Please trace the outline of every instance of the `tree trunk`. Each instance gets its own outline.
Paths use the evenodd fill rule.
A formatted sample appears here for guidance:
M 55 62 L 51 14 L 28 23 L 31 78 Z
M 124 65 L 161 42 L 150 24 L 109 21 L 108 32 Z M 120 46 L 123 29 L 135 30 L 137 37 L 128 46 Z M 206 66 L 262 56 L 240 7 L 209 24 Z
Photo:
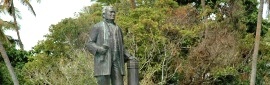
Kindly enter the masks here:
M 209 31 L 207 24 L 206 24 L 208 21 L 207 16 L 203 16 L 204 20 L 204 24 L 203 25 L 205 29 L 204 33 L 204 37 L 207 38 L 208 38 L 208 31 L 209 33 L 208 29 Z M 201 5 L 203 13 L 206 11 L 205 8 L 205 0 L 201 0 Z
M 201 0 L 201 5 L 204 10 L 205 4 L 205 0 Z
M 14 85 L 19 85 L 19 80 L 18 82 L 17 77 L 12 66 L 11 65 L 10 61 L 3 46 L 2 42 L 0 40 L 0 51 L 5 63 L 12 78 Z
M 262 16 L 263 6 L 264 0 L 260 0 L 260 4 L 257 20 L 257 26 L 256 33 L 255 42 L 254 51 L 252 59 L 252 68 L 250 81 L 250 85 L 255 85 L 256 77 L 256 73 L 257 67 L 256 69 L 257 65 L 257 59 L 259 47 L 260 37 L 261 30 L 262 20 Z
M 13 0 L 11 0 L 12 14 L 14 21 L 15 28 L 19 42 L 19 45 L 21 50 L 24 50 L 24 47 L 20 37 L 19 28 L 17 22 L 15 13 L 15 9 L 14 5 Z
M 135 0 L 130 0 L 130 2 L 132 9 L 135 9 L 136 7 Z

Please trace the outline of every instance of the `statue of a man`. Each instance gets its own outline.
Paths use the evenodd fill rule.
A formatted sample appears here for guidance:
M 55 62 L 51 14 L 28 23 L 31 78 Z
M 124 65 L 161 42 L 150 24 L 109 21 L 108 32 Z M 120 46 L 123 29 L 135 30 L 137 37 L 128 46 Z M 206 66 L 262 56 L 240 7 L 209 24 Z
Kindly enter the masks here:
M 123 85 L 123 77 L 125 74 L 124 63 L 128 60 L 135 58 L 131 56 L 130 56 L 128 52 L 125 50 L 124 45 L 123 37 L 121 29 L 114 23 L 116 12 L 112 6 L 104 6 L 103 10 L 102 11 L 103 18 L 104 20 L 94 25 L 91 30 L 90 33 L 89 41 L 86 46 L 87 46 L 88 50 L 94 55 L 94 75 L 96 78 L 99 85 L 110 85 L 110 83 L 113 85 Z

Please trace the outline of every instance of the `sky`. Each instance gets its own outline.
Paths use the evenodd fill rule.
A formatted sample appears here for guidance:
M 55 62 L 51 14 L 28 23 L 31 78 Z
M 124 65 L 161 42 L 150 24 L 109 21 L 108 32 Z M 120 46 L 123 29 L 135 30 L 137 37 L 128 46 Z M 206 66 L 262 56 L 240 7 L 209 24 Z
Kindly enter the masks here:
M 38 41 L 43 40 L 46 38 L 43 36 L 49 33 L 49 26 L 53 24 L 56 24 L 62 20 L 62 19 L 70 17 L 74 17 L 74 14 L 80 12 L 83 7 L 88 6 L 92 4 L 91 0 L 43 0 L 39 3 L 36 2 L 36 0 L 31 0 L 31 4 L 35 10 L 36 16 L 35 16 L 27 9 L 29 8 L 25 6 L 20 3 L 20 0 L 14 0 L 14 3 L 15 7 L 19 9 L 22 19 L 18 20 L 21 29 L 20 30 L 20 35 L 25 48 L 23 49 L 27 50 L 31 50 L 36 44 L 37 46 Z M 17 39 L 16 32 L 14 31 L 8 30 L 10 31 L 5 31 L 6 35 L 10 35 L 11 36 L 15 39 Z M 13 19 L 7 14 L 5 15 L 1 14 L 1 19 L 8 21 Z

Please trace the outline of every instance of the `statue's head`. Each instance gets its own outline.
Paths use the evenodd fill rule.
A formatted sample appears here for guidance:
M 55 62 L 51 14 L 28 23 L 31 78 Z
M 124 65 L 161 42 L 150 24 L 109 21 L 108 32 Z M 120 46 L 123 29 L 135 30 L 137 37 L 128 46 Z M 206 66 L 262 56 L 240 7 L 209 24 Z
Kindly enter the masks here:
M 111 6 L 104 6 L 102 12 L 103 18 L 109 20 L 114 20 L 115 18 L 116 13 L 114 8 Z

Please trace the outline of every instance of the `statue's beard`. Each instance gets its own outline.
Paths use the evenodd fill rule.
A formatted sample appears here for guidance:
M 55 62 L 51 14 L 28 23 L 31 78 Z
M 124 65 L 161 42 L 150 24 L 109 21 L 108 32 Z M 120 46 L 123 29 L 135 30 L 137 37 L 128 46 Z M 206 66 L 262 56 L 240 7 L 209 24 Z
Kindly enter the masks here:
M 114 24 L 114 19 L 106 19 L 104 20 L 108 23 L 110 23 Z

